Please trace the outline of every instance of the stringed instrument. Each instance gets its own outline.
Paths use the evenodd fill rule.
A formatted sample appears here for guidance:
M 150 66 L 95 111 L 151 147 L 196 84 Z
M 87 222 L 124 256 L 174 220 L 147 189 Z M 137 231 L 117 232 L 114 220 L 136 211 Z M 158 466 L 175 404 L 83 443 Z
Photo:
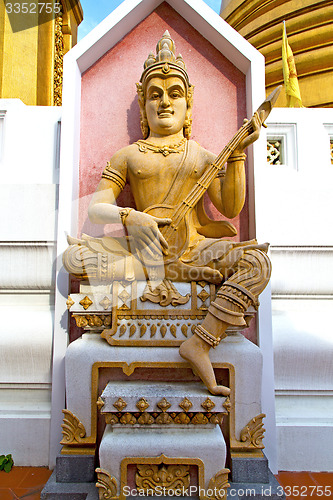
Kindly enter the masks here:
M 191 210 L 195 207 L 217 175 L 221 170 L 226 168 L 225 165 L 228 159 L 243 140 L 253 132 L 251 120 L 245 122 L 235 135 L 224 148 L 214 161 L 205 171 L 185 198 L 175 206 L 164 204 L 153 205 L 143 211 L 150 215 L 162 218 L 169 218 L 172 220 L 171 224 L 160 228 L 160 231 L 168 243 L 169 247 L 169 254 L 163 258 L 163 264 L 168 264 L 178 259 L 187 250 L 189 242 L 189 217 Z M 277 99 L 281 89 L 281 85 L 272 92 L 256 111 L 260 120 L 262 126 L 266 126 L 264 123 L 271 111 Z M 146 254 L 143 259 L 146 265 L 155 266 L 161 263 L 151 260 L 151 257 Z

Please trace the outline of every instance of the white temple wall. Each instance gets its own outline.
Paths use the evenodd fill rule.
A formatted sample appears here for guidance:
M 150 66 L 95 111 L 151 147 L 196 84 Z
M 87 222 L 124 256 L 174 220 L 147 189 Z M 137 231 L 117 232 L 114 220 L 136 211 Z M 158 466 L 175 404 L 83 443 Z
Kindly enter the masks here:
M 307 109 L 275 108 L 268 118 L 267 139 L 282 140 L 282 165 L 256 165 L 255 179 L 257 236 L 259 240 L 269 241 L 273 269 L 271 282 L 272 290 L 273 336 L 275 369 L 276 415 L 278 447 L 278 470 L 333 471 L 333 456 L 331 452 L 333 444 L 333 335 L 331 317 L 333 293 L 332 283 L 333 269 L 333 231 L 330 219 L 333 212 L 333 167 L 331 163 L 330 140 L 333 136 L 333 109 Z
M 58 172 L 59 140 L 61 108 L 25 106 L 19 99 L 0 99 L 0 195 L 1 199 L 0 238 L 0 309 L 2 321 L 0 327 L 0 454 L 11 453 L 16 464 L 30 466 L 48 465 L 49 435 L 51 412 L 51 374 L 55 278 L 54 267 Z

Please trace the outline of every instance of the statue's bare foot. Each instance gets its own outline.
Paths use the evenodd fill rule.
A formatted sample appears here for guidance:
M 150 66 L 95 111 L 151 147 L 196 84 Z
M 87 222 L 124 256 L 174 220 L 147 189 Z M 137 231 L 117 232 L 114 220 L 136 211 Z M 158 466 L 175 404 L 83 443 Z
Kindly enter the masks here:
M 181 344 L 179 352 L 182 357 L 189 362 L 193 370 L 197 372 L 203 382 L 209 391 L 214 395 L 228 396 L 231 393 L 229 388 L 221 385 L 217 385 L 213 368 L 209 356 L 210 346 L 204 341 L 196 335 L 193 336 Z

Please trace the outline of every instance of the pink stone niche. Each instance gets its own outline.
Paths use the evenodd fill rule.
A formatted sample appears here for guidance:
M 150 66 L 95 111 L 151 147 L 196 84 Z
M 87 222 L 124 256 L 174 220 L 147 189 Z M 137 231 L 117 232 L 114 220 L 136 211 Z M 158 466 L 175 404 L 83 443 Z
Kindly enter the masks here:
M 143 68 L 144 61 L 152 50 L 155 52 L 156 44 L 167 28 L 175 42 L 177 53 L 181 53 L 186 64 L 191 83 L 195 86 L 194 99 L 192 138 L 208 150 L 218 154 L 241 126 L 246 113 L 245 75 L 241 72 L 203 37 L 183 18 L 167 4 L 163 3 L 82 75 L 80 169 L 80 206 L 79 235 L 83 232 L 96 236 L 111 233 L 108 227 L 93 225 L 88 221 L 87 210 L 91 196 L 97 186 L 106 163 L 117 150 L 141 138 L 140 123 L 135 83 L 139 81 Z M 240 232 L 235 239 L 248 239 L 248 209 L 246 204 L 240 216 L 232 221 Z M 133 200 L 127 186 L 117 202 L 123 206 L 133 206 Z M 211 217 L 218 219 L 223 218 L 208 200 L 206 208 Z

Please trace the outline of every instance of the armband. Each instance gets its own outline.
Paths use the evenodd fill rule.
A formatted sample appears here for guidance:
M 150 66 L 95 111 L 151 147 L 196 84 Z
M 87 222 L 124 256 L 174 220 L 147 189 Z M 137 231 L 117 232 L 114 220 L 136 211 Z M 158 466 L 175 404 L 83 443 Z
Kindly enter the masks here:
M 102 174 L 102 178 L 108 179 L 109 180 L 113 182 L 119 186 L 121 190 L 123 190 L 125 186 L 126 182 L 126 178 L 116 170 L 112 168 L 111 169 L 110 162 L 108 162 L 106 167 Z
M 247 156 L 245 153 L 241 153 L 236 155 L 232 155 L 228 158 L 227 162 L 230 163 L 240 161 L 245 161 Z

